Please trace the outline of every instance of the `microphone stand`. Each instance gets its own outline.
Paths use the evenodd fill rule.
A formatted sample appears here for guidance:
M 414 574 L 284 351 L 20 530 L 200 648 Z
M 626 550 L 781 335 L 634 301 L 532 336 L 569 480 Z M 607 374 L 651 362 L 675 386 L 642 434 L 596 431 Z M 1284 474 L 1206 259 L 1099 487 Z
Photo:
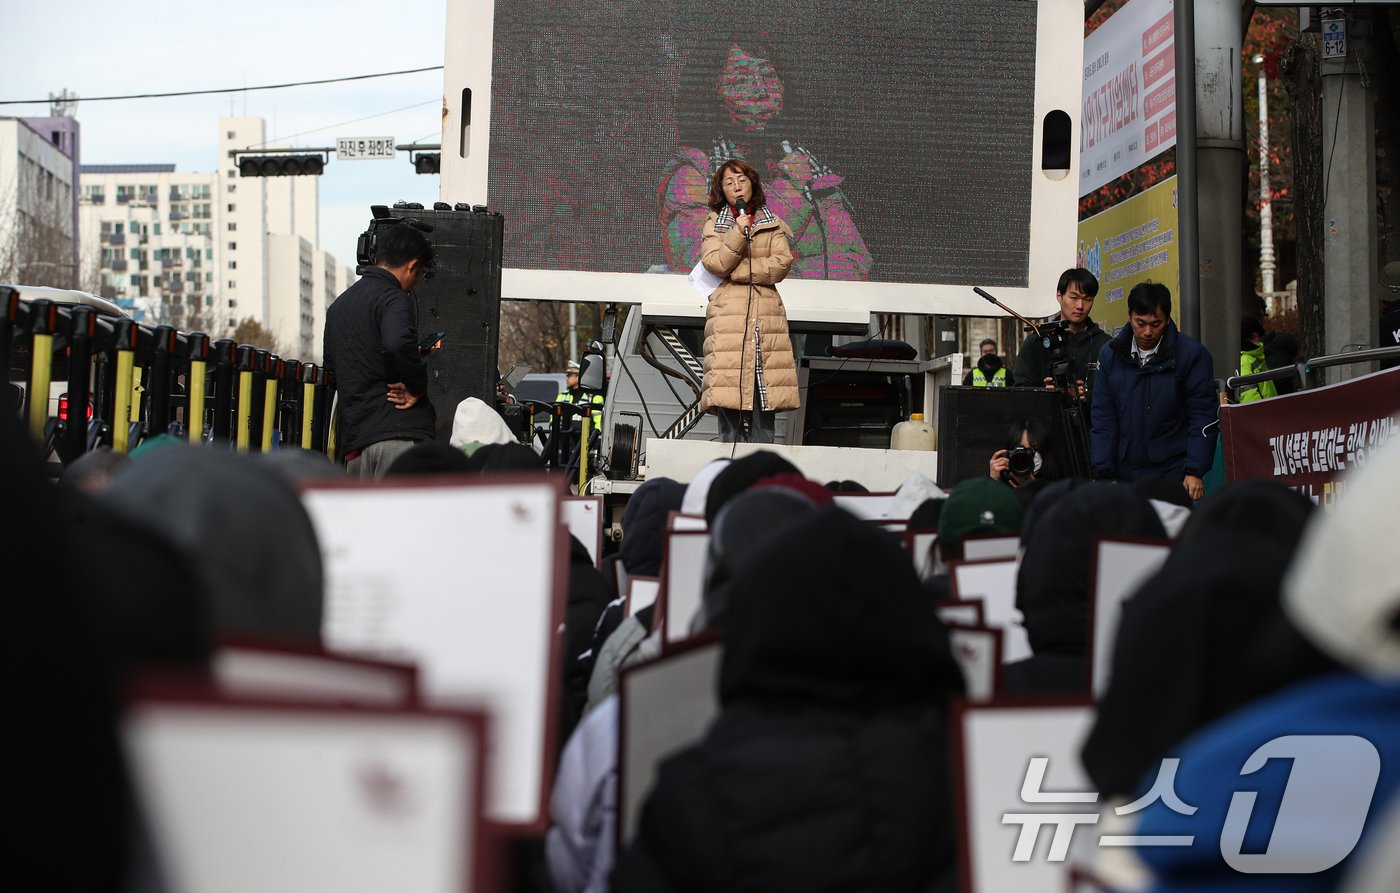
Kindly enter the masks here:
M 1072 476 L 1088 479 L 1092 476 L 1089 424 L 1084 415 L 1078 394 L 1072 390 L 1075 384 L 1071 381 L 1068 390 L 1063 392 L 1062 412 L 1057 414 L 1064 439 L 1068 470 Z M 980 287 L 973 287 L 974 292 L 992 304 L 1024 323 L 1029 330 L 1035 333 L 1036 338 L 1044 342 L 1040 327 L 998 300 Z
M 973 287 L 973 291 L 990 303 L 1016 318 L 1025 324 L 1029 330 L 1033 331 L 1038 339 L 1042 337 L 1038 326 L 1011 308 L 1001 302 L 989 293 L 979 287 Z
M 752 310 L 754 286 L 752 278 L 752 217 L 751 224 L 743 231 L 749 267 L 748 290 L 744 328 L 745 343 L 750 336 L 748 326 Z M 752 442 L 752 437 L 758 426 L 759 411 L 757 386 L 753 388 L 748 426 L 748 436 L 744 442 Z M 740 375 L 740 411 L 741 413 L 744 387 L 744 376 L 743 365 L 745 353 L 741 346 Z M 759 352 L 757 340 L 755 338 L 755 383 L 759 370 L 759 364 L 762 358 Z M 748 213 L 747 203 L 741 198 L 734 208 L 741 216 Z M 736 432 L 736 444 L 743 435 L 741 420 L 740 432 Z M 731 459 L 734 452 L 732 448 Z

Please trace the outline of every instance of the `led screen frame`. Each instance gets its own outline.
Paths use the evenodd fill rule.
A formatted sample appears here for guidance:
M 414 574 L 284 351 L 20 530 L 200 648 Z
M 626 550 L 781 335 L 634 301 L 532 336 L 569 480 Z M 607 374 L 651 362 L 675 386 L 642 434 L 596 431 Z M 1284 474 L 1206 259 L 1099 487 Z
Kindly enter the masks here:
M 1044 316 L 1055 311 L 1054 288 L 1061 272 L 1074 263 L 1078 200 L 1075 177 L 1041 171 L 1044 124 L 1053 111 L 1067 112 L 1072 126 L 1067 170 L 1077 170 L 1084 10 L 1080 0 L 994 0 L 980 8 L 1025 16 L 1024 7 L 1033 7 L 1035 19 L 1034 93 L 1030 120 L 1019 126 L 1022 137 L 1028 129 L 1032 145 L 1022 164 L 1029 182 L 1028 263 L 1010 278 L 933 277 L 952 281 L 873 281 L 844 281 L 790 278 L 781 286 L 790 317 L 801 319 L 853 311 L 919 314 L 986 315 L 998 313 L 972 291 L 973 284 L 982 286 L 1025 315 Z M 494 174 L 498 183 L 505 172 L 491 169 L 491 129 L 512 124 L 493 120 L 493 63 L 495 10 L 494 0 L 452 0 L 447 10 L 441 199 L 448 202 L 493 203 L 487 193 Z M 692 290 L 685 276 L 637 272 L 599 272 L 574 269 L 529 269 L 512 265 L 508 251 L 502 297 L 509 299 L 614 301 L 644 304 L 647 311 L 679 316 L 704 316 L 704 299 Z M 600 185 L 589 201 L 599 217 L 610 214 L 618 190 L 656 191 L 655 181 Z M 627 66 L 628 54 L 583 51 L 544 70 L 562 76 L 595 54 L 601 66 Z M 984 224 L 962 206 L 911 212 L 943 215 L 954 227 L 970 233 Z M 998 59 L 979 56 L 979 40 L 970 39 L 964 56 L 943 64 L 993 71 Z M 851 8 L 867 19 L 876 6 L 830 3 L 831 9 Z M 891 48 L 870 40 L 868 53 L 890 53 Z M 673 4 L 655 3 L 658 17 Z M 979 34 L 977 23 L 969 19 L 968 34 Z M 529 0 L 514 0 L 513 11 L 529 4 Z M 929 1 L 928 8 L 947 9 L 946 5 Z M 919 7 L 918 3 L 888 7 Z

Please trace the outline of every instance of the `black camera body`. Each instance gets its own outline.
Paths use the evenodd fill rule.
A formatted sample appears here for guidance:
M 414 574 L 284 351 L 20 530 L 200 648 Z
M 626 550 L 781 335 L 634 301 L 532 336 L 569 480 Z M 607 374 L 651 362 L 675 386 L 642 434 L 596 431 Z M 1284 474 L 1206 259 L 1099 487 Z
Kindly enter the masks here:
M 1079 379 L 1079 372 L 1073 356 L 1069 353 L 1068 340 L 1070 322 L 1062 319 L 1042 324 L 1039 328 L 1041 341 L 1049 357 L 1050 375 L 1056 389 L 1062 390 L 1075 388 Z
M 371 207 L 372 218 L 366 230 L 358 237 L 356 250 L 357 274 L 363 274 L 366 268 L 375 266 L 375 258 L 378 251 L 378 238 L 381 230 L 401 223 L 412 227 L 426 234 L 433 231 L 433 226 L 416 218 L 396 218 L 390 215 L 388 206 L 376 205 Z M 395 209 L 403 208 L 422 209 L 422 204 L 395 203 Z M 425 278 L 432 278 L 433 271 L 430 267 L 424 271 Z
M 1018 478 L 1028 478 L 1035 473 L 1035 450 L 1024 446 L 1017 446 L 1007 452 L 1008 472 Z

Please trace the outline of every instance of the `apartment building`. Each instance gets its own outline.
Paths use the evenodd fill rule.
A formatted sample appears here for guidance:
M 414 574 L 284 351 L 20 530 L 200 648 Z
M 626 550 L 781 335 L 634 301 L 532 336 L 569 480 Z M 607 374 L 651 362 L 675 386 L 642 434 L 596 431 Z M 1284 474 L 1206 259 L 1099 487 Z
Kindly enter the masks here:
M 103 295 L 131 309 L 146 322 L 227 335 L 244 319 L 253 318 L 272 333 L 279 347 L 302 359 L 319 360 L 325 307 L 352 279 L 351 271 L 319 248 L 319 185 L 316 177 L 241 178 L 230 151 L 266 147 L 266 122 L 256 117 L 220 117 L 215 171 L 182 173 L 170 164 L 90 165 L 82 166 L 80 214 L 84 265 L 91 269 Z M 327 281 L 339 287 L 329 292 Z
M 217 175 L 206 173 L 180 173 L 173 164 L 82 165 L 80 209 L 84 267 L 97 270 L 100 294 L 131 310 L 134 316 L 150 324 L 168 324 L 184 329 L 210 329 L 223 318 L 217 306 L 218 285 L 216 240 L 219 216 L 216 204 Z
M 70 118 L 5 118 L 0 118 L 0 282 L 76 287 L 80 284 L 76 205 L 78 136 L 77 122 Z

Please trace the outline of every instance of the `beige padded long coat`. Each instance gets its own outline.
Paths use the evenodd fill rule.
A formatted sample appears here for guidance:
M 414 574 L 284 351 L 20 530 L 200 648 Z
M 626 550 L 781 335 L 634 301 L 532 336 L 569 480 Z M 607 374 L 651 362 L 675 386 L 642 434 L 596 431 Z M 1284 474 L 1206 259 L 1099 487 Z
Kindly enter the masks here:
M 701 409 L 707 412 L 717 408 L 748 410 L 755 405 L 755 360 L 762 358 L 762 387 L 758 408 L 776 411 L 794 410 L 800 405 L 795 364 L 784 307 L 775 285 L 785 278 L 793 262 L 790 227 L 765 208 L 760 209 L 748 244 L 727 208 L 708 215 L 703 228 L 701 261 L 708 271 L 724 280 L 709 297 L 706 314 Z

